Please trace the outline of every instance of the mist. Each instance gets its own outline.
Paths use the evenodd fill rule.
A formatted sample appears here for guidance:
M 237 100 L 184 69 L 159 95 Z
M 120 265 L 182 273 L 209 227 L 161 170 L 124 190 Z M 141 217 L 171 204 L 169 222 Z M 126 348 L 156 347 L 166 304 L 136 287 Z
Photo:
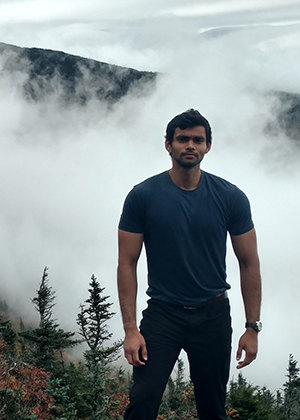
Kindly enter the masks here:
M 20 87 L 27 74 L 20 74 L 16 80 L 8 76 L 0 78 L 0 140 L 1 144 L 0 165 L 0 225 L 1 299 L 6 299 L 11 308 L 17 308 L 25 323 L 35 321 L 37 316 L 30 301 L 38 287 L 44 267 L 49 266 L 49 281 L 58 296 L 54 314 L 64 329 L 77 330 L 76 319 L 80 304 L 88 297 L 88 284 L 93 273 L 114 304 L 112 310 L 117 313 L 110 323 L 114 341 L 123 337 L 120 313 L 117 301 L 116 278 L 117 254 L 117 227 L 125 196 L 132 187 L 147 177 L 170 168 L 170 159 L 164 148 L 164 135 L 166 124 L 174 115 L 192 107 L 197 109 L 209 119 L 213 132 L 213 145 L 201 168 L 220 176 L 239 186 L 249 196 L 257 234 L 263 281 L 262 332 L 259 337 L 259 354 L 257 360 L 242 372 L 252 384 L 278 389 L 284 382 L 289 352 L 300 360 L 300 335 L 297 330 L 300 315 L 298 311 L 299 251 L 299 215 L 300 193 L 299 142 L 286 137 L 276 124 L 276 111 L 280 104 L 266 93 L 272 90 L 300 93 L 299 58 L 300 24 L 279 27 L 269 26 L 241 27 L 217 37 L 211 32 L 178 36 L 175 44 L 166 38 L 154 55 L 148 51 L 155 67 L 161 70 L 155 89 L 141 93 L 132 92 L 108 110 L 104 104 L 92 100 L 84 107 L 76 105 L 65 106 L 60 100 L 60 91 L 48 101 L 28 102 L 23 98 Z M 230 294 L 234 332 L 231 376 L 237 375 L 235 357 L 238 339 L 244 329 L 244 312 L 240 294 L 238 266 L 228 241 L 228 280 L 232 287 Z M 141 256 L 139 271 L 138 313 L 147 305 L 145 255 Z M 274 123 L 275 132 L 267 134 L 266 126 Z

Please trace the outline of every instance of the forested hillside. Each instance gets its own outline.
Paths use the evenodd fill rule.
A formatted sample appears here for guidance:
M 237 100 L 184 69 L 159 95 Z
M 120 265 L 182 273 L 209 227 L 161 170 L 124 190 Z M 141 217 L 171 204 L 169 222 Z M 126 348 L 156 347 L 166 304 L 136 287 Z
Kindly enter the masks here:
M 13 330 L 11 322 L 2 312 L 8 307 L 3 304 L 0 319 L 0 419 L 5 420 L 45 420 L 49 419 L 70 420 L 121 420 L 128 401 L 128 394 L 131 384 L 131 372 L 117 367 L 113 362 L 118 358 L 122 343 L 121 339 L 112 342 L 112 334 L 109 328 L 109 321 L 115 314 L 109 310 L 112 304 L 94 275 L 91 278 L 86 300 L 80 306 L 80 310 L 77 317 L 78 332 L 64 331 L 53 317 L 53 309 L 56 297 L 48 278 L 48 269 L 45 268 L 36 295 L 32 299 L 33 308 L 39 313 L 39 324 L 28 329 L 20 321 L 20 328 Z M 300 416 L 300 379 L 298 363 L 291 354 L 288 361 L 286 380 L 280 391 L 272 392 L 265 387 L 259 387 L 247 382 L 242 374 L 230 382 L 227 399 L 227 411 L 228 419 L 250 420 L 298 420 Z M 183 362 L 179 358 L 174 374 L 169 379 L 162 403 L 158 420 L 188 420 L 197 419 L 192 384 L 185 380 Z M 72 361 L 68 352 L 73 347 L 83 342 L 86 348 L 80 360 Z
M 56 297 L 49 281 L 46 267 L 36 293 L 32 298 L 32 310 L 38 313 L 40 322 L 36 325 L 28 325 L 20 318 L 16 308 L 9 308 L 9 302 L 0 299 L 0 420 L 39 420 L 48 419 L 71 420 L 121 420 L 128 401 L 128 394 L 131 384 L 131 372 L 118 367 L 115 362 L 121 353 L 122 337 L 111 337 L 110 320 L 115 314 L 110 310 L 112 303 L 94 275 L 91 279 L 84 302 L 76 302 L 80 309 L 77 315 L 77 331 L 65 331 L 53 314 Z M 62 109 L 79 109 L 79 113 L 75 113 L 74 134 L 77 129 L 76 119 L 84 109 L 97 109 L 104 103 L 108 113 L 127 95 L 132 95 L 133 101 L 141 95 L 149 94 L 163 76 L 153 72 L 144 72 L 72 55 L 63 52 L 33 48 L 24 48 L 0 43 L 0 80 L 10 89 L 15 86 L 22 95 L 22 106 L 54 103 L 50 110 Z M 297 359 L 290 355 L 287 365 L 286 381 L 277 392 L 251 384 L 241 375 L 231 381 L 228 388 L 227 409 L 228 419 L 253 420 L 300 420 L 300 377 Z M 269 91 L 253 93 L 261 98 L 271 97 L 270 122 L 263 120 L 266 135 L 278 136 L 279 140 L 288 143 L 283 133 L 299 145 L 300 133 L 300 95 L 290 92 Z M 188 420 L 197 419 L 192 384 L 186 380 L 182 361 L 178 360 L 175 372 L 169 380 L 160 411 L 159 420 Z M 16 208 L 20 214 L 26 207 L 35 208 L 37 201 L 43 200 L 35 191 L 44 191 L 55 200 L 54 187 L 48 191 L 48 182 L 51 176 L 42 179 L 40 189 L 21 188 L 24 184 L 9 180 L 3 171 L 4 201 L 9 203 L 7 214 L 11 215 Z M 22 245 L 19 252 L 22 257 L 19 262 L 13 261 L 12 265 L 19 266 L 25 257 L 23 250 L 26 246 L 15 231 L 27 232 L 27 219 L 31 220 L 31 212 L 29 217 L 25 216 L 24 226 L 4 215 L 3 223 L 14 242 Z M 23 132 L 29 137 L 40 132 L 31 130 L 43 116 L 42 111 L 27 124 L 16 124 L 16 135 L 2 136 L 10 147 Z M 43 153 L 25 161 L 25 166 L 36 165 L 36 170 L 27 180 L 36 180 L 51 167 Z M 23 149 L 12 149 L 11 155 L 3 155 L 12 169 L 10 178 L 26 176 L 27 168 L 22 172 L 15 164 L 24 160 Z M 71 203 L 75 189 L 69 188 L 68 180 L 74 182 L 74 171 L 72 165 L 68 166 L 65 172 L 55 165 L 58 178 L 69 170 L 71 175 L 60 191 L 62 197 L 67 190 L 72 192 L 67 197 Z M 52 206 L 44 222 L 47 227 L 44 243 L 48 246 L 48 230 L 61 231 L 63 226 L 55 223 L 48 228 Z M 91 177 L 83 178 L 86 185 L 91 184 L 92 176 L 106 181 L 101 172 L 91 171 Z M 84 349 L 79 358 L 73 356 L 72 350 L 81 344 Z M 7 125 L 14 126 L 16 118 L 13 107 L 12 117 L 7 118 Z M 89 204 L 94 197 L 88 194 L 83 196 Z M 70 143 L 70 162 L 75 143 Z M 110 214 L 112 208 L 106 207 L 103 215 Z M 26 201 L 31 193 L 39 198 Z M 39 169 L 37 156 L 44 158 Z M 62 205 L 69 209 L 69 202 L 62 200 Z M 241 116 L 237 111 L 232 117 L 238 120 Z M 4 94 L 4 121 L 7 100 Z M 263 154 L 264 161 L 271 158 L 268 154 Z M 74 217 L 76 234 L 79 224 Z M 64 230 L 61 236 L 57 235 L 57 244 L 63 236 Z M 41 212 L 46 213 L 47 201 Z M 13 256 L 19 253 L 13 247 Z M 285 365 L 274 368 L 284 370 Z M 114 192 L 115 183 L 109 188 Z M 168 94 L 172 97 L 172 85 Z M 156 118 L 153 111 L 150 120 Z M 18 201 L 13 200 L 16 196 L 21 197 Z M 265 101 L 256 101 L 263 106 Z M 257 124 L 253 118 L 250 124 Z M 16 99 L 11 95 L 11 103 Z M 279 148 L 279 158 L 283 149 Z M 88 165 L 82 168 L 82 174 Z M 64 219 L 60 213 L 58 219 Z M 94 235 L 94 224 L 91 229 Z
M 140 71 L 70 54 L 64 52 L 38 48 L 24 48 L 0 42 L 0 76 L 9 76 L 13 83 L 18 84 L 24 95 L 29 101 L 48 101 L 52 98 L 58 99 L 67 105 L 78 104 L 84 106 L 88 101 L 93 100 L 112 106 L 129 93 L 139 96 L 154 91 L 158 73 L 149 71 Z M 300 141 L 300 95 L 292 92 L 274 91 L 265 91 L 264 96 L 276 98 L 272 113 L 277 117 L 266 126 L 266 133 L 270 132 L 273 135 L 282 130 L 293 140 Z
M 144 89 L 148 86 L 152 88 L 156 78 L 156 73 L 152 72 L 140 71 L 65 53 L 60 51 L 56 51 L 37 48 L 23 48 L 6 44 L 0 42 L 0 75 L 8 75 L 15 83 L 19 83 L 25 97 L 34 101 L 48 100 L 52 97 L 56 97 L 67 104 L 75 103 L 85 105 L 87 101 L 94 99 L 111 104 L 115 103 L 133 89 L 137 91 Z

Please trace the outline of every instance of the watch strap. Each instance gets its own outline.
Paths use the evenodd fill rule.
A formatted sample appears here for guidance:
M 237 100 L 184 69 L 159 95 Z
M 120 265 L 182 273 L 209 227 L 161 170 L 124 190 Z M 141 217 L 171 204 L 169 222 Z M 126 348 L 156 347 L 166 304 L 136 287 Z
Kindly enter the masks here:
M 261 331 L 262 329 L 262 323 L 259 321 L 255 321 L 257 322 L 246 322 L 245 324 L 245 328 L 250 328 L 254 329 L 257 333 Z

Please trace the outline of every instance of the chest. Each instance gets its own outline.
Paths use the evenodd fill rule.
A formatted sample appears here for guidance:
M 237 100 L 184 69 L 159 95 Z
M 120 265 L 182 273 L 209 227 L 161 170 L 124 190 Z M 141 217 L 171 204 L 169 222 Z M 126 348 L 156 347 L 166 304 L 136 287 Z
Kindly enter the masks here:
M 213 235 L 220 232 L 226 233 L 230 215 L 230 209 L 228 203 L 221 197 L 206 192 L 195 194 L 184 193 L 175 195 L 166 192 L 163 194 L 155 194 L 149 197 L 145 213 L 145 233 L 150 235 L 153 231 L 161 236 L 168 235 L 173 232 L 177 232 L 177 234 L 186 235 L 192 234 L 201 236 L 207 234 Z

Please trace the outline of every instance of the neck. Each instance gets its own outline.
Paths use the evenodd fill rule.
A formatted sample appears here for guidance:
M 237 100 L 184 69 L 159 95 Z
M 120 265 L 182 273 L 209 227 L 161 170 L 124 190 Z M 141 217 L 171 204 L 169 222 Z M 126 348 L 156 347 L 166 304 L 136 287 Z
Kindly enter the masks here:
M 200 166 L 198 165 L 194 167 L 190 168 L 186 168 L 178 167 L 174 165 L 170 171 L 169 170 L 169 174 L 173 182 L 180 188 L 184 190 L 193 190 L 197 188 L 199 184 L 201 176 L 201 173 Z

